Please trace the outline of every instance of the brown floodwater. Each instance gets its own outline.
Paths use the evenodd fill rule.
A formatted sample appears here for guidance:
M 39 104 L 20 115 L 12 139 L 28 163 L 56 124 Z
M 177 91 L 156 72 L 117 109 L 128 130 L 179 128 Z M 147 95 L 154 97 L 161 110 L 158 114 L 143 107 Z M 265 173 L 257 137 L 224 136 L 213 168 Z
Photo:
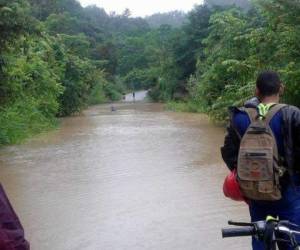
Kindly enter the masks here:
M 246 205 L 226 200 L 222 193 L 222 183 L 227 171 L 220 157 L 219 148 L 223 140 L 224 129 L 216 127 L 209 122 L 206 116 L 197 114 L 165 112 L 161 104 L 124 102 L 115 105 L 112 113 L 110 104 L 91 107 L 79 116 L 64 118 L 58 130 L 40 136 L 21 145 L 6 147 L 0 150 L 0 180 L 4 186 L 24 226 L 26 234 L 33 250 L 135 250 L 143 249 L 184 250 L 209 250 L 222 249 L 243 250 L 250 249 L 250 239 L 222 239 L 220 229 L 226 225 L 227 219 L 249 220 Z

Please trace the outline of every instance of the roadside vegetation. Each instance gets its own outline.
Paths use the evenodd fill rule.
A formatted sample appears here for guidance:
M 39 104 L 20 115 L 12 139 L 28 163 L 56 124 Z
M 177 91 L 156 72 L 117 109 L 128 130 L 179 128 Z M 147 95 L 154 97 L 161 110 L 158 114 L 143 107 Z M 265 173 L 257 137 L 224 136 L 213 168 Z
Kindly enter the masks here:
M 170 102 L 168 107 L 177 110 L 206 112 L 216 121 L 225 121 L 227 114 L 227 107 L 233 105 L 242 105 L 244 101 L 252 96 L 256 77 L 259 72 L 266 69 L 278 71 L 286 87 L 284 102 L 300 106 L 300 90 L 299 86 L 300 74 L 300 45 L 299 41 L 300 35 L 300 3 L 296 0 L 256 0 L 251 2 L 245 1 L 227 1 L 207 0 L 204 5 L 196 6 L 188 15 L 188 20 L 180 30 L 172 29 L 171 34 L 176 37 L 168 45 L 163 62 L 158 63 L 163 69 L 157 83 L 150 93 L 154 99 Z M 225 1 L 234 5 L 223 5 Z
M 6 144 L 17 143 L 28 137 L 54 127 L 57 125 L 57 117 L 66 116 L 79 113 L 85 106 L 121 99 L 122 95 L 128 88 L 117 72 L 124 68 L 120 59 L 120 48 L 125 37 L 135 34 L 144 33 L 145 29 L 149 29 L 148 23 L 140 18 L 129 18 L 129 12 L 125 11 L 122 15 L 108 14 L 103 10 L 93 6 L 84 9 L 76 0 L 62 0 L 58 1 L 48 0 L 43 1 L 35 0 L 1 0 L 0 5 L 0 145 Z
M 297 0 L 255 0 L 251 2 L 244 0 L 206 0 L 204 4 L 196 6 L 187 14 L 177 11 L 144 18 L 132 18 L 129 9 L 120 15 L 113 13 L 108 14 L 102 9 L 95 6 L 83 7 L 75 0 L 13 0 L 1 0 L 0 5 L 0 145 L 20 142 L 27 137 L 56 126 L 58 117 L 76 114 L 89 105 L 119 100 L 127 90 L 150 89 L 149 96 L 155 101 L 167 102 L 170 109 L 183 111 L 206 112 L 215 120 L 222 121 L 226 118 L 228 105 L 241 105 L 246 99 L 251 97 L 256 75 L 262 70 L 269 69 L 279 71 L 286 86 L 285 102 L 300 105 L 299 81 L 300 77 L 300 5 Z

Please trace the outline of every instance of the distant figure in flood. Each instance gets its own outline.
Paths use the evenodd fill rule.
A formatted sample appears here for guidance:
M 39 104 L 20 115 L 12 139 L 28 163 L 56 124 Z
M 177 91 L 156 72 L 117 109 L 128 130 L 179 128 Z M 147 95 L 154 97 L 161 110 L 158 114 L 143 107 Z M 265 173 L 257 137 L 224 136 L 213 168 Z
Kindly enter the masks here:
M 111 106 L 111 110 L 112 112 L 116 111 L 116 108 L 113 106 Z
M 135 92 L 132 93 L 133 97 L 133 101 L 135 101 Z

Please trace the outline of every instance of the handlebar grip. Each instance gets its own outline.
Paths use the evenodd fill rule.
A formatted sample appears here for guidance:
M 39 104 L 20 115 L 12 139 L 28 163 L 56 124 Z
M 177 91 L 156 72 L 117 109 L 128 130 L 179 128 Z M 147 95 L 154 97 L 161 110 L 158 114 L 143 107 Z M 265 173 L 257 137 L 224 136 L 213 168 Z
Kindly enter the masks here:
M 232 228 L 222 229 L 222 236 L 223 238 L 232 237 L 249 236 L 251 236 L 255 234 L 255 230 L 253 226 L 244 226 L 246 227 L 236 228 Z

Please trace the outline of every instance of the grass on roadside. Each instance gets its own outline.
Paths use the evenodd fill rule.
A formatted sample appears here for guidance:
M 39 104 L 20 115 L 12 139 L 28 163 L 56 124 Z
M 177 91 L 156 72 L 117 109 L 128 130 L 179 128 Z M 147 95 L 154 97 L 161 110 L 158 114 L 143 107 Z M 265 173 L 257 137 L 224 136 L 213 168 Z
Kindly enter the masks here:
M 191 101 L 185 102 L 179 102 L 171 101 L 166 104 L 166 109 L 169 110 L 177 112 L 189 112 L 198 113 L 202 113 L 203 111 L 197 104 Z
M 33 103 L 14 103 L 16 104 L 0 109 L 0 146 L 3 145 L 21 143 L 26 139 L 33 136 L 57 127 L 58 123 L 57 119 L 53 117 L 47 117 L 33 105 L 30 105 Z

